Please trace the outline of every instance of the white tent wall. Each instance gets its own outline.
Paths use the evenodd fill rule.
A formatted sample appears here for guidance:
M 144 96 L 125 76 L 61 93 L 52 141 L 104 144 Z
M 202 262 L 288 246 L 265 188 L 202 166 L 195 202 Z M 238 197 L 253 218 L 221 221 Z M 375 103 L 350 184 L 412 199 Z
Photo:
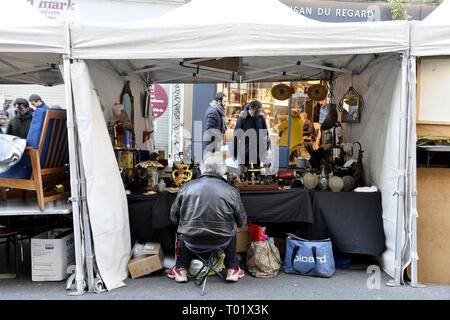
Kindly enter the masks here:
M 58 85 L 53 87 L 49 87 L 37 85 L 0 85 L 0 103 L 2 103 L 2 97 L 8 97 L 14 101 L 15 99 L 20 97 L 27 99 L 31 94 L 38 93 L 48 106 L 52 107 L 56 105 L 66 108 L 65 91 L 64 85 Z
M 114 103 L 120 102 L 120 95 L 124 84 L 125 78 L 120 76 L 114 71 L 104 66 L 96 61 L 87 61 L 88 68 L 95 90 L 99 96 L 100 102 L 104 109 L 103 113 L 104 119 L 106 123 L 113 120 L 112 109 Z M 136 75 L 129 75 L 126 79 L 130 81 L 132 95 L 134 96 L 134 120 L 137 149 L 149 150 L 153 150 L 154 140 L 153 133 L 149 140 L 145 143 L 142 142 L 143 129 L 153 127 L 153 121 L 151 115 L 148 119 L 141 117 L 141 100 L 140 96 L 144 89 L 143 81 Z
M 100 274 L 107 289 L 111 290 L 124 285 L 123 282 L 128 276 L 127 264 L 130 256 L 131 244 L 127 202 L 125 192 L 106 125 L 101 108 L 100 101 L 94 88 L 86 62 L 75 61 L 70 67 L 76 123 L 85 173 L 87 196 L 95 255 Z
M 394 276 L 398 197 L 396 195 L 399 170 L 398 166 L 400 131 L 401 79 L 401 58 L 397 55 L 375 64 L 368 68 L 361 74 L 353 76 L 353 86 L 364 98 L 365 105 L 361 117 L 361 123 L 343 123 L 345 141 L 350 142 L 360 141 L 363 151 L 363 173 L 365 182 L 369 185 L 375 185 L 380 191 L 382 196 L 383 222 L 386 239 L 386 249 L 379 260 L 382 267 L 390 276 Z M 345 75 L 337 79 L 334 85 L 336 104 L 352 84 L 351 75 Z M 354 146 L 354 152 L 358 151 L 358 146 Z

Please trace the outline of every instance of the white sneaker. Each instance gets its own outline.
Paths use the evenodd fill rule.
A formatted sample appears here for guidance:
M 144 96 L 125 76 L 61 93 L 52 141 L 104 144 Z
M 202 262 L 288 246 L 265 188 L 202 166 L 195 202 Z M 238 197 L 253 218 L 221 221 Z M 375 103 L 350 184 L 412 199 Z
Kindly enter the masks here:
M 244 277 L 244 272 L 239 266 L 238 269 L 235 269 L 231 268 L 227 269 L 227 275 L 226 280 L 235 282 L 239 280 L 240 278 Z
M 186 282 L 188 281 L 187 274 L 187 270 L 183 268 L 178 269 L 176 266 L 173 266 L 171 270 L 169 271 L 168 276 L 171 279 L 175 279 L 176 282 Z

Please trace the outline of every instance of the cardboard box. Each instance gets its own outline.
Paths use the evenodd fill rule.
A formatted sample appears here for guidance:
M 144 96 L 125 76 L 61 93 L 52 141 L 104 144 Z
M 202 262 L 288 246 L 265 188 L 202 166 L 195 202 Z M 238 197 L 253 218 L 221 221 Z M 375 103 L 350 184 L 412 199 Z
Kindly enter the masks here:
M 242 227 L 237 229 L 236 232 L 237 241 L 236 248 L 236 252 L 239 253 L 246 252 L 247 250 L 248 245 L 249 241 L 249 235 L 248 226 L 247 224 Z
M 66 279 L 69 275 L 67 272 L 67 267 L 75 263 L 75 257 L 73 233 L 71 229 L 53 229 L 39 234 L 31 239 L 32 281 L 60 281 Z
M 128 265 L 128 268 L 133 279 L 141 277 L 149 274 L 156 271 L 163 269 L 164 254 L 159 243 L 151 243 L 149 242 L 145 244 L 144 250 L 145 254 L 137 258 L 133 258 L 133 253 L 136 245 L 132 247 L 130 258 Z

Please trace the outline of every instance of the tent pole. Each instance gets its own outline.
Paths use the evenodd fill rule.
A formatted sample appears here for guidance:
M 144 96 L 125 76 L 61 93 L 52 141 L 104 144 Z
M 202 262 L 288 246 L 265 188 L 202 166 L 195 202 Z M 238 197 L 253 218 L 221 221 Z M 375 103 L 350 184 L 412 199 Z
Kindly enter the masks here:
M 402 55 L 401 72 L 401 96 L 399 130 L 399 153 L 398 166 L 397 189 L 396 194 L 398 199 L 397 204 L 396 233 L 395 255 L 394 268 L 394 279 L 387 283 L 388 286 L 399 286 L 403 283 L 402 276 L 402 249 L 404 225 L 405 199 L 405 195 L 406 155 L 406 140 L 405 142 L 407 131 L 407 93 L 408 89 L 407 84 L 407 79 L 408 53 L 404 51 Z
M 425 285 L 418 283 L 418 275 L 417 262 L 419 258 L 417 250 L 417 220 L 418 216 L 417 203 L 417 153 L 416 144 L 417 140 L 416 125 L 416 112 L 417 68 L 417 57 L 410 57 L 410 102 L 411 126 L 410 165 L 410 195 L 411 221 L 411 248 L 410 246 L 411 254 L 411 287 L 418 288 L 425 287 Z
M 69 153 L 71 188 L 71 199 L 73 211 L 74 244 L 75 248 L 76 274 L 75 278 L 77 291 L 73 294 L 80 295 L 84 294 L 84 271 L 82 253 L 81 226 L 80 225 L 79 188 L 79 179 L 76 153 L 75 134 L 75 125 L 73 115 L 73 110 L 72 89 L 70 75 L 70 66 L 69 57 L 65 56 L 63 60 L 64 74 L 65 90 L 67 110 L 68 145 Z
M 82 156 L 79 152 L 78 157 L 80 168 L 80 174 L 81 178 L 80 180 L 81 192 L 82 214 L 82 219 L 84 232 L 86 260 L 86 267 L 88 290 L 90 292 L 94 292 L 94 270 L 93 265 L 94 257 L 92 245 L 92 237 L 90 224 L 89 217 L 89 213 L 87 203 L 87 196 L 85 176 L 84 167 L 82 159 Z

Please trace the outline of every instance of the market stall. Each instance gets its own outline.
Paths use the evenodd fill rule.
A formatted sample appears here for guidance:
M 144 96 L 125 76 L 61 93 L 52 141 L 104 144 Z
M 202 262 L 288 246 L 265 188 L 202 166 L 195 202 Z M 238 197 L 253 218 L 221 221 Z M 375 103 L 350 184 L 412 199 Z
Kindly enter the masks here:
M 97 263 L 108 290 L 120 286 L 127 275 L 127 262 L 130 254 L 129 223 L 127 200 L 114 152 L 101 109 L 104 100 L 119 92 L 101 88 L 121 88 L 125 78 L 138 89 L 156 83 L 184 83 L 281 82 L 319 80 L 325 79 L 331 84 L 329 100 L 337 105 L 352 86 L 364 100 L 365 106 L 360 115 L 360 122 L 343 123 L 344 141 L 352 144 L 359 141 L 364 151 L 362 177 L 371 185 L 376 185 L 381 194 L 382 216 L 386 249 L 379 260 L 383 268 L 400 284 L 402 272 L 408 263 L 402 253 L 406 248 L 404 225 L 410 222 L 403 220 L 405 211 L 404 200 L 405 181 L 402 173 L 406 168 L 406 119 L 402 116 L 406 111 L 408 103 L 408 73 L 409 23 L 405 21 L 331 24 L 315 22 L 296 14 L 276 0 L 228 1 L 224 6 L 222 1 L 195 0 L 156 19 L 126 23 L 109 24 L 77 22 L 70 24 L 73 62 L 70 66 L 74 102 L 73 106 L 77 119 L 87 183 L 87 198 L 91 220 Z M 229 63 L 228 58 L 238 58 L 232 67 L 216 66 L 218 62 Z M 221 10 L 219 15 L 215 14 L 219 6 Z M 340 107 L 339 117 L 344 113 Z
M 68 68 L 63 73 L 63 61 L 70 53 L 70 48 L 67 23 L 57 21 L 52 21 L 43 16 L 24 0 L 6 0 L 0 2 L 0 10 L 3 14 L 0 23 L 0 84 L 37 84 L 47 86 L 51 86 L 65 83 L 63 76 L 68 76 Z M 64 214 L 72 214 L 77 226 L 74 231 L 74 238 L 76 249 L 77 274 L 79 291 L 83 293 L 83 284 L 84 272 L 82 260 L 82 238 L 80 226 L 79 203 L 75 200 L 72 205 L 63 200 L 52 203 L 47 206 L 47 210 L 41 211 L 37 205 L 37 201 L 30 199 L 8 199 L 2 202 L 0 212 L 1 216 Z M 68 136 L 70 147 L 70 170 L 72 199 L 78 199 L 78 180 L 76 152 L 73 127 L 68 126 Z M 73 122 L 71 115 L 71 109 L 68 109 L 67 116 L 69 124 Z

